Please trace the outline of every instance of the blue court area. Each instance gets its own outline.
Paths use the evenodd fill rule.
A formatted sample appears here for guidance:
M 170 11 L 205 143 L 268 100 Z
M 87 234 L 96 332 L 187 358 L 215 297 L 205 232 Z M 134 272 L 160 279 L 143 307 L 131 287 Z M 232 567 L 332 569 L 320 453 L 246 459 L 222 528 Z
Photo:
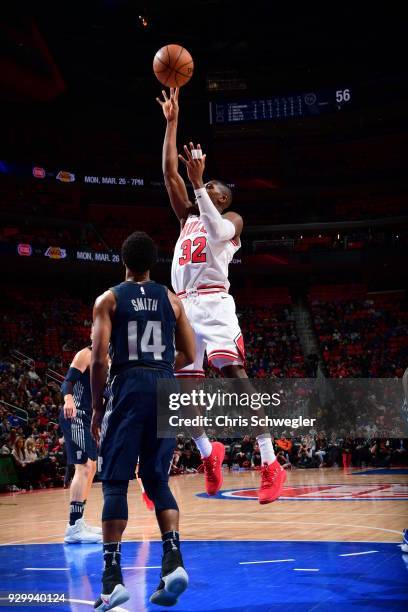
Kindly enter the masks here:
M 301 610 L 328 611 L 340 606 L 348 610 L 408 610 L 408 555 L 402 555 L 399 545 L 391 543 L 229 541 L 195 541 L 183 543 L 182 548 L 186 567 L 190 576 L 190 586 L 173 610 L 180 612 L 267 612 L 284 606 L 301 604 Z M 91 610 L 93 601 L 99 592 L 101 565 L 101 546 L 89 545 L 36 544 L 32 545 L 0 547 L 1 597 L 8 593 L 63 593 L 70 602 L 51 606 L 30 606 L 23 609 L 37 610 L 80 611 Z M 133 598 L 116 611 L 144 612 L 162 609 L 148 603 L 148 597 L 157 585 L 161 553 L 161 542 L 130 542 L 123 545 L 123 566 L 126 585 Z M 3 609 L 18 609 L 7 604 Z
M 408 468 L 375 468 L 364 471 L 358 472 L 353 473 L 353 475 L 408 475 Z

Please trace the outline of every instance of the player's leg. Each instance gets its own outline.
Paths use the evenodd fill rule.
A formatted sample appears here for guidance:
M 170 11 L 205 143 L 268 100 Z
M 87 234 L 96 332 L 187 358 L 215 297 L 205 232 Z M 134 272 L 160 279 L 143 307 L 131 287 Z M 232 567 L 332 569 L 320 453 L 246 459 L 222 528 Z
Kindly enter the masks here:
M 102 591 L 94 606 L 96 610 L 103 611 L 109 610 L 128 600 L 130 596 L 124 584 L 121 568 L 121 552 L 122 536 L 127 524 L 128 514 L 127 492 L 129 480 L 134 479 L 140 448 L 143 421 L 142 417 L 143 397 L 140 393 L 137 373 L 130 371 L 115 378 L 112 404 L 105 414 L 101 429 L 101 438 L 99 454 L 99 476 L 103 483 L 104 502 L 102 516 L 104 566 L 102 578 Z
M 70 490 L 70 498 L 69 521 L 66 530 L 64 542 L 69 544 L 78 543 L 99 543 L 102 541 L 101 536 L 101 530 L 95 531 L 90 530 L 83 518 L 88 481 L 91 470 L 90 461 L 88 458 L 84 464 L 75 464 L 75 469 L 74 476 L 71 483 Z
M 201 307 L 201 298 L 196 297 L 183 300 L 185 311 L 195 333 L 196 345 L 196 357 L 194 363 L 180 370 L 175 373 L 176 377 L 182 382 L 183 387 L 183 391 L 188 392 L 196 388 L 198 382 L 204 379 L 205 375 L 203 368 L 204 357 L 206 348 L 204 336 L 206 332 L 205 327 L 205 321 L 206 313 Z M 213 451 L 213 447 L 203 427 L 192 427 L 188 430 L 198 449 L 203 460 L 209 457 Z M 199 408 L 191 406 L 186 408 L 184 416 L 192 418 L 200 413 Z M 214 487 L 210 486 L 210 491 Z
M 274 451 L 270 431 L 260 429 L 259 433 L 256 433 L 256 439 L 260 448 L 262 468 L 261 469 L 261 485 L 258 494 L 259 503 L 264 504 L 270 503 L 276 500 L 281 495 L 287 476 L 285 471 L 277 459 Z M 224 365 L 218 359 L 218 365 L 224 377 L 246 379 L 248 380 L 248 394 L 254 391 L 250 383 L 243 365 L 232 364 L 228 365 Z M 259 412 L 259 416 L 264 416 Z
M 130 596 L 124 585 L 121 568 L 121 549 L 122 537 L 128 523 L 128 506 L 127 502 L 128 480 L 112 480 L 103 480 L 103 491 L 104 503 L 102 515 L 103 541 L 103 552 L 104 566 L 102 582 L 103 586 L 101 595 L 95 603 L 94 609 L 105 612 L 127 601 Z
M 159 585 L 150 598 L 151 603 L 163 606 L 169 606 L 175 604 L 188 585 L 188 576 L 184 566 L 180 546 L 179 521 L 179 512 L 177 503 L 172 494 L 168 484 L 168 476 L 164 474 L 160 477 L 143 477 L 144 486 L 149 497 L 154 502 L 157 520 L 160 530 L 163 544 L 162 567 Z
M 82 456 L 84 462 L 86 457 L 87 459 L 86 466 L 87 478 L 83 495 L 84 512 L 86 504 L 96 471 L 97 447 L 91 433 L 91 422 L 88 414 L 83 414 L 82 418 L 81 439 L 80 437 L 81 446 L 84 450 Z M 102 534 L 102 530 L 100 526 L 92 526 L 84 521 L 84 526 L 87 531 L 101 535 Z
M 224 294 L 217 294 L 208 300 L 213 311 L 212 320 L 212 328 L 208 332 L 209 336 L 207 340 L 208 359 L 215 368 L 221 371 L 223 377 L 232 379 L 236 378 L 247 381 L 247 393 L 252 394 L 254 390 L 249 380 L 244 366 L 245 358 L 244 342 L 235 310 L 235 304 L 232 296 Z M 260 449 L 262 465 L 261 472 L 261 484 L 258 494 L 259 503 L 264 504 L 275 501 L 281 494 L 286 477 L 286 473 L 276 458 L 270 432 L 266 429 L 260 428 L 255 434 Z M 261 412 L 257 413 L 262 416 Z
M 97 464 L 96 460 L 88 459 L 89 473 L 84 495 L 84 510 L 85 510 L 86 505 L 95 475 L 96 474 Z M 91 526 L 86 521 L 85 525 L 87 530 L 98 534 L 102 534 L 102 528 L 98 526 Z
M 154 510 L 154 504 L 150 498 L 148 496 L 145 490 L 141 479 L 137 476 L 136 480 L 140 488 L 142 495 L 142 499 L 147 509 L 147 510 L 152 511 Z M 137 474 L 138 472 L 138 465 L 137 467 Z
M 65 419 L 61 414 L 60 423 L 64 436 L 67 458 L 67 465 L 75 465 L 75 472 L 70 487 L 70 497 L 69 520 L 66 529 L 64 540 L 66 544 L 89 543 L 100 543 L 102 540 L 100 531 L 97 533 L 89 530 L 83 519 L 84 510 L 88 480 L 91 472 L 90 461 L 84 447 L 84 437 L 82 434 L 83 428 L 77 419 L 74 424 L 72 419 Z
M 162 537 L 163 546 L 162 567 L 160 582 L 157 588 L 150 598 L 150 602 L 163 606 L 170 606 L 176 603 L 179 597 L 188 585 L 188 576 L 184 568 L 180 547 L 179 524 L 179 511 L 177 503 L 169 487 L 169 471 L 173 455 L 175 443 L 174 439 L 157 439 L 156 400 L 155 395 L 151 395 L 150 402 L 146 401 L 146 418 L 140 453 L 140 476 L 147 494 L 154 504 L 158 523 Z

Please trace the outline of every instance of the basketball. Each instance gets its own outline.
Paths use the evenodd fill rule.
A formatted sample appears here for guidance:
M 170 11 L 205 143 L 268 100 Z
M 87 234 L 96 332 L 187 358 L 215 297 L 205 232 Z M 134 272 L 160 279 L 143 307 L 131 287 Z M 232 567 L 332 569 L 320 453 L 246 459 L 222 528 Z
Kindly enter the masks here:
M 189 81 L 193 74 L 194 68 L 194 63 L 191 55 L 188 50 L 181 46 L 176 44 L 170 44 L 159 49 L 155 55 L 153 62 L 153 68 L 155 75 L 162 85 L 169 87 L 180 87 L 184 85 Z

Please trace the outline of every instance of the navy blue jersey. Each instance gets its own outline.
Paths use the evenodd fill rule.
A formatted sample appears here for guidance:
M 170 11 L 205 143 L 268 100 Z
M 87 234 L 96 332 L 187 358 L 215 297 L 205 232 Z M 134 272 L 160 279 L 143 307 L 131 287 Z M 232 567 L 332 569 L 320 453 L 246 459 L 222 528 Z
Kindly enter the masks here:
M 73 391 L 72 393 L 75 405 L 78 410 L 82 410 L 88 413 L 92 413 L 92 403 L 90 381 L 90 371 L 89 366 L 81 375 L 78 379 L 73 386 Z
M 110 343 L 111 369 L 111 377 L 123 371 L 136 366 L 143 367 L 150 367 L 162 370 L 173 371 L 175 352 L 175 331 L 176 321 L 173 309 L 169 300 L 167 288 L 152 281 L 141 283 L 126 281 L 110 289 L 116 297 L 116 308 L 112 322 L 112 331 Z

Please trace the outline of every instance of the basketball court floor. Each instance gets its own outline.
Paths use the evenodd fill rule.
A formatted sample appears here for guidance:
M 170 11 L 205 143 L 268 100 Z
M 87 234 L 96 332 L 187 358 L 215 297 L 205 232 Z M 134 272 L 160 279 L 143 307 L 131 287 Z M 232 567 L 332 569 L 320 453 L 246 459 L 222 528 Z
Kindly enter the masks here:
M 180 505 L 182 548 L 185 564 L 190 576 L 190 587 L 173 609 L 179 612 L 266 612 L 286 606 L 300 604 L 302 612 L 332 610 L 341 607 L 347 610 L 408 610 L 408 554 L 403 554 L 400 546 L 402 530 L 408 527 L 408 469 L 366 470 L 324 469 L 290 471 L 283 497 L 272 505 L 260 506 L 255 497 L 259 474 L 253 472 L 225 472 L 222 490 L 214 499 L 204 495 L 204 476 L 196 474 L 171 477 L 171 487 Z M 8 593 L 44 593 L 64 596 L 65 601 L 51 606 L 37 604 L 23 607 L 33 610 L 85 611 L 92 609 L 94 599 L 99 594 L 102 558 L 100 545 L 63 545 L 69 494 L 67 490 L 51 489 L 25 494 L 7 494 L 0 496 L 0 537 L 1 607 L 12 610 L 18 606 L 8 604 Z M 130 485 L 129 506 L 129 524 L 126 532 L 122 563 L 126 585 L 133 598 L 116 611 L 144 612 L 161 609 L 150 604 L 148 598 L 157 585 L 160 571 L 161 545 L 154 514 L 145 509 L 136 482 Z M 102 502 L 101 484 L 93 485 L 85 516 L 89 523 L 98 524 Z

